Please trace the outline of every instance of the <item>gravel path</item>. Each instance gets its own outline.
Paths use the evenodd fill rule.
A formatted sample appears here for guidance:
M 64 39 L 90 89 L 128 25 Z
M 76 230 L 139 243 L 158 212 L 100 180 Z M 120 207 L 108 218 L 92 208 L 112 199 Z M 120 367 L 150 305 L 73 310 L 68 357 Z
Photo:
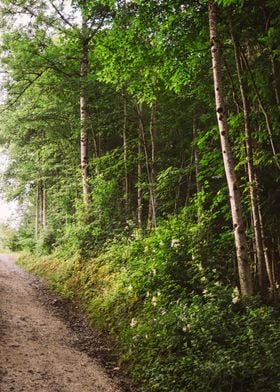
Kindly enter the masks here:
M 17 267 L 12 256 L 0 254 L 0 391 L 31 392 L 121 392 L 97 362 L 86 354 L 77 349 L 77 337 L 70 327 L 39 299 L 37 290 L 30 284 L 30 276 Z

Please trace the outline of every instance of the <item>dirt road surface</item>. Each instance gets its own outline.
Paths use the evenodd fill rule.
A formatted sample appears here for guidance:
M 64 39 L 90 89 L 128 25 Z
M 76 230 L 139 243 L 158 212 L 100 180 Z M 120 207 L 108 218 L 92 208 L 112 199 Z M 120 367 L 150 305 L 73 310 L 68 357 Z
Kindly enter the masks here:
M 0 254 L 0 392 L 12 391 L 19 392 L 117 392 L 121 391 L 106 374 L 99 364 L 85 353 L 75 348 L 76 336 L 66 323 L 49 308 L 42 303 L 35 288 L 30 285 L 30 276 L 17 267 L 12 256 Z

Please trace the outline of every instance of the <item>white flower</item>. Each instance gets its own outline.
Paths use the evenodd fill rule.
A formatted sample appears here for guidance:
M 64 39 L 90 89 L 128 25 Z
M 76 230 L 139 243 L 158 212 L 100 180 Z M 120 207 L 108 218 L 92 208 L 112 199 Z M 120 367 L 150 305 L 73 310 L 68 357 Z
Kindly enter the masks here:
M 147 290 L 146 297 L 149 297 L 150 296 L 150 292 L 148 291 Z
M 132 291 L 133 290 L 133 286 L 131 285 L 129 285 L 127 289 L 128 291 Z
M 157 273 L 157 271 L 154 267 L 152 270 L 153 275 L 155 276 Z
M 151 301 L 153 306 L 156 306 L 157 304 L 157 297 L 155 296 L 153 296 Z
M 235 304 L 240 300 L 240 295 L 238 287 L 236 287 L 233 289 L 232 296 L 232 303 Z
M 132 328 L 136 326 L 137 324 L 137 320 L 133 318 L 132 317 L 130 324 L 130 325 Z
M 202 282 L 205 282 L 206 281 L 206 277 L 204 275 L 201 279 Z
M 232 298 L 237 297 L 239 297 L 239 291 L 238 287 L 235 287 L 233 290 L 232 294 Z
M 203 295 L 207 295 L 208 291 L 209 290 L 205 289 L 203 291 Z
M 221 287 L 221 283 L 218 281 L 216 281 L 215 284 L 215 286 L 219 287 L 220 285 Z
M 191 331 L 191 325 L 189 324 L 185 325 L 184 325 L 182 329 L 183 331 L 184 332 Z
M 171 247 L 176 248 L 178 248 L 180 245 L 180 241 L 177 239 L 172 239 L 171 242 Z

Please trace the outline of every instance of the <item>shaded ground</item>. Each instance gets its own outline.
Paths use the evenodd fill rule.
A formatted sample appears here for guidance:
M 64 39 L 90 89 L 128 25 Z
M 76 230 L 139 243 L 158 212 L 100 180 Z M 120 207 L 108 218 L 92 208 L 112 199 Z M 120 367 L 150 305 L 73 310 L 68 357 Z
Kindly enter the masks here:
M 121 392 L 134 390 L 120 376 L 114 377 L 114 381 L 107 373 L 118 373 L 118 370 L 110 359 L 109 349 L 104 343 L 104 339 L 89 327 L 84 317 L 78 314 L 71 303 L 60 299 L 51 294 L 42 283 L 16 266 L 12 257 L 8 255 L 0 254 L 0 391 L 33 392 Z

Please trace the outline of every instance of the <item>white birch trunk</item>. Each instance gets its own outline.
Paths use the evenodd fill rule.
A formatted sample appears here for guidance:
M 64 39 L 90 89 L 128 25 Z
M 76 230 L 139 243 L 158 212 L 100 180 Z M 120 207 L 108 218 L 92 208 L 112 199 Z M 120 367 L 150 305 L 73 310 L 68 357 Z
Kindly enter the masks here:
M 228 187 L 234 235 L 237 260 L 238 271 L 241 293 L 249 296 L 253 295 L 253 285 L 247 246 L 244 223 L 242 213 L 242 209 L 239 185 L 238 183 L 234 165 L 233 156 L 229 139 L 228 125 L 227 121 L 224 96 L 222 74 L 221 55 L 220 46 L 217 28 L 216 12 L 216 8 L 213 0 L 209 0 L 208 4 L 209 18 L 209 26 L 211 45 L 212 64 L 213 70 L 214 85 L 216 108 L 217 119 L 219 130 L 223 158 L 225 171 Z
M 86 89 L 86 79 L 88 75 L 88 52 L 89 54 L 88 40 L 87 25 L 86 20 L 83 20 L 82 25 L 82 35 L 81 39 L 82 43 L 82 50 L 80 66 L 80 128 L 81 126 L 80 135 L 80 150 L 81 166 L 82 178 L 83 196 L 84 204 L 88 207 L 90 200 L 89 174 L 88 161 L 88 130 L 89 122 L 88 103 Z

